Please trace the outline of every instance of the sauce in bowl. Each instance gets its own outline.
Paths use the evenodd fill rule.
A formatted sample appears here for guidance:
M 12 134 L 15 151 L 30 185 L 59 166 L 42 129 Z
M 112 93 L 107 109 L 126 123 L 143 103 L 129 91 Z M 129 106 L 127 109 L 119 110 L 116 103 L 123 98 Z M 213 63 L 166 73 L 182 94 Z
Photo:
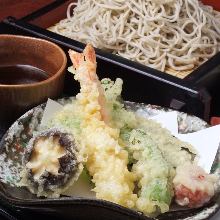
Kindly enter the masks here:
M 12 65 L 4 66 L 0 66 L 0 84 L 6 85 L 10 85 L 29 84 L 36 83 L 47 79 L 49 78 L 48 74 L 44 71 L 36 67 L 29 65 L 23 65 L 20 64 L 16 65 Z

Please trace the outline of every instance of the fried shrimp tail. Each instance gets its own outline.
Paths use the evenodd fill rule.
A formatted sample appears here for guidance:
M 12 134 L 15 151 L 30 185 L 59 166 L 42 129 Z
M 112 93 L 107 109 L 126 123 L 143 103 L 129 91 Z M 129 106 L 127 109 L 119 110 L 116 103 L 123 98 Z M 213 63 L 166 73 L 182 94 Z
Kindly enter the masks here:
M 69 55 L 75 69 L 75 79 L 79 81 L 80 83 L 81 89 L 81 93 L 91 93 L 96 91 L 98 95 L 98 103 L 99 103 L 101 119 L 106 123 L 110 122 L 109 114 L 108 110 L 106 106 L 106 102 L 103 89 L 96 73 L 96 65 L 97 67 L 96 60 L 95 51 L 93 47 L 89 44 L 88 44 L 84 50 L 83 53 L 79 53 L 72 50 L 69 50 Z M 89 99 L 89 95 L 87 94 L 87 95 Z

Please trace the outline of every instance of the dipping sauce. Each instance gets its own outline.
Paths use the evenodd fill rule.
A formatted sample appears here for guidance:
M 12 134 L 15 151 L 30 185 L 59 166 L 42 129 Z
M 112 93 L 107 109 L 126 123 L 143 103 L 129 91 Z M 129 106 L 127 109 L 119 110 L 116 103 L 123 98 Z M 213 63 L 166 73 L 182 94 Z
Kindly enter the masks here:
M 27 84 L 35 83 L 48 79 L 48 74 L 44 71 L 36 67 L 28 65 L 12 65 L 8 66 L 0 66 L 0 84 L 8 85 L 12 85 Z

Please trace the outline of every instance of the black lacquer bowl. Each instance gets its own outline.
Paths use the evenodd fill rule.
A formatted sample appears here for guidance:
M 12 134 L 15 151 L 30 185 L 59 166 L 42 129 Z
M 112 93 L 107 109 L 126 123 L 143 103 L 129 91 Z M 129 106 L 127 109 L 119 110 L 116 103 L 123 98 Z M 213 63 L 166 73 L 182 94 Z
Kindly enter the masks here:
M 20 180 L 20 173 L 23 167 L 22 162 L 22 155 L 24 154 L 27 143 L 38 128 L 42 117 L 45 106 L 45 103 L 32 109 L 21 117 L 12 125 L 4 136 L 0 143 L 0 199 L 2 202 L 15 210 L 21 211 L 25 213 L 30 211 L 38 213 L 44 213 L 51 217 L 55 217 L 59 219 L 78 219 L 76 220 L 87 219 L 117 220 L 124 219 L 150 219 L 142 214 L 133 210 L 128 209 L 116 204 L 106 201 L 97 199 L 82 197 L 68 197 L 64 196 L 57 199 L 52 199 L 38 198 L 29 192 L 26 188 L 16 187 L 16 183 Z M 173 206 L 170 211 L 157 217 L 158 220 L 184 219 L 191 220 L 201 220 L 206 219 L 213 215 L 219 210 L 220 204 L 220 194 L 217 192 L 212 201 L 202 208 L 192 209 L 181 209 Z M 178 120 L 179 132 L 184 133 L 196 131 L 207 127 L 208 125 L 199 118 L 178 112 Z M 161 107 L 149 105 L 132 103 L 133 102 L 125 102 L 126 107 L 145 115 L 147 117 L 169 110 Z M 218 150 L 215 161 L 214 160 L 212 171 L 217 173 L 220 177 L 220 155 Z M 62 104 L 69 102 L 71 98 L 58 100 Z

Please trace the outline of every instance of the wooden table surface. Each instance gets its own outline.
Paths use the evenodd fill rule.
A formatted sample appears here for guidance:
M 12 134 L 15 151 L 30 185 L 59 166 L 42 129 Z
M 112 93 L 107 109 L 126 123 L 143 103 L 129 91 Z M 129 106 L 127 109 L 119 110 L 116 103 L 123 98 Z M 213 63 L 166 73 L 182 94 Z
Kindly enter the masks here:
M 18 18 L 20 18 L 35 11 L 36 10 L 54 1 L 55 0 L 0 0 L 0 21 L 8 16 L 12 16 Z
M 6 17 L 11 15 L 17 18 L 20 18 L 50 3 L 54 1 L 55 0 L 0 0 L 0 21 Z M 218 0 L 201 0 L 206 4 L 210 4 L 214 6 L 216 10 L 220 10 L 220 1 Z

